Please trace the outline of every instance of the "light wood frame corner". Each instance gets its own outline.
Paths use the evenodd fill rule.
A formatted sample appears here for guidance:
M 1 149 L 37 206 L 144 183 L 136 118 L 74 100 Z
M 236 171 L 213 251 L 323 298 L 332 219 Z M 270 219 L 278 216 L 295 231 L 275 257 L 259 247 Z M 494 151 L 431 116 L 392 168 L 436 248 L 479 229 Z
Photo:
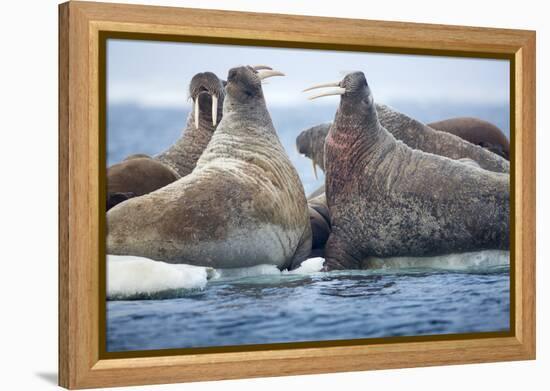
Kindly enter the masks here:
M 535 38 L 535 32 L 531 31 L 280 15 L 70 1 L 59 5 L 59 384 L 68 388 L 82 388 L 317 373 L 528 359 L 535 359 Z M 511 253 L 514 258 L 511 283 L 513 315 L 510 335 L 464 339 L 404 341 L 338 346 L 285 348 L 125 358 L 105 358 L 101 356 L 99 327 L 102 316 L 98 298 L 105 287 L 100 278 L 103 239 L 100 235 L 105 203 L 100 199 L 105 166 L 100 123 L 105 119 L 100 106 L 99 59 L 101 55 L 101 35 L 105 32 L 142 34 L 164 40 L 186 37 L 198 41 L 233 42 L 283 47 L 324 48 L 386 52 L 505 58 L 511 60 L 512 154 L 512 186 L 515 196 Z

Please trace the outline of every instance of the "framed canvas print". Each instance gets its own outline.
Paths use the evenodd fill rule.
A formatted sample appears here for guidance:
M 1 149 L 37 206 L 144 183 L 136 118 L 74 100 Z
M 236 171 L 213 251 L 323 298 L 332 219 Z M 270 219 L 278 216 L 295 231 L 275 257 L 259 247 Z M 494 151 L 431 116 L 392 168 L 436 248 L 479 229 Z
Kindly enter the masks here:
M 82 2 L 68 2 L 59 6 L 60 249 L 59 262 L 60 386 L 84 388 L 529 359 L 535 359 L 535 32 L 528 31 Z

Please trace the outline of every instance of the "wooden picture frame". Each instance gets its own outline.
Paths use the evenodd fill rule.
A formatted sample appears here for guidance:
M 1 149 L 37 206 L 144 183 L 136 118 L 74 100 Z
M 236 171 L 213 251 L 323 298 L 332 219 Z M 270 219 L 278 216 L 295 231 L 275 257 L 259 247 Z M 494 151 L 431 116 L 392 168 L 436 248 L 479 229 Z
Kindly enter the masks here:
M 530 31 L 344 19 L 82 2 L 70 2 L 59 5 L 59 384 L 67 389 L 304 374 L 531 359 L 535 359 L 535 32 Z M 106 358 L 101 347 L 105 313 L 99 298 L 104 298 L 105 280 L 101 278 L 104 249 L 104 193 L 105 135 L 102 126 L 105 116 L 100 97 L 106 88 L 100 77 L 99 64 L 105 55 L 104 39 L 106 34 L 133 34 L 150 39 L 167 40 L 183 39 L 193 42 L 228 42 L 267 46 L 338 49 L 395 53 L 444 55 L 510 59 L 511 65 L 512 189 L 513 187 L 511 265 L 511 333 L 478 336 L 458 335 L 439 338 L 399 338 L 358 343 L 276 346 L 244 350 L 194 351 L 185 354 L 170 352 L 143 357 L 113 356 Z

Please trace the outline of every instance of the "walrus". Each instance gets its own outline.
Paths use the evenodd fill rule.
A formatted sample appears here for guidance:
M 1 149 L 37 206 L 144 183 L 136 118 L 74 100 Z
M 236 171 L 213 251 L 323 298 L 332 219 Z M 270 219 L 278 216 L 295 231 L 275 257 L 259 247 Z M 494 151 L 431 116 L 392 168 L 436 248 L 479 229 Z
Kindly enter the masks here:
M 191 173 L 195 167 L 197 162 L 210 140 L 219 123 L 223 116 L 223 103 L 225 95 L 224 82 L 211 72 L 204 72 L 195 75 L 192 79 L 189 88 L 189 94 L 193 101 L 193 109 L 188 118 L 186 128 L 179 139 L 165 151 L 155 156 L 155 159 L 172 168 L 182 177 Z
M 278 137 L 266 106 L 261 83 L 264 78 L 283 74 L 269 69 L 244 66 L 229 70 L 222 119 L 192 173 L 162 188 L 141 197 L 133 198 L 116 206 L 107 213 L 107 250 L 109 254 L 123 254 L 140 256 L 171 263 L 181 263 L 218 268 L 246 267 L 261 264 L 271 264 L 283 269 L 297 267 L 311 252 L 311 231 L 305 194 L 297 172 L 291 163 Z
M 425 125 L 385 105 L 377 104 L 375 106 L 381 123 L 395 138 L 402 141 L 412 148 L 448 157 L 456 160 L 466 158 L 474 161 L 482 168 L 497 172 L 509 172 L 509 163 L 505 152 L 499 154 L 499 147 L 509 151 L 508 144 L 505 135 L 495 126 L 479 119 L 469 119 L 469 126 L 457 119 L 450 119 L 442 122 L 441 129 L 432 124 Z M 316 166 L 324 171 L 324 142 L 332 123 L 324 123 L 304 130 L 296 137 L 296 147 L 299 152 L 312 160 L 315 177 L 317 178 Z M 496 128 L 490 138 L 489 130 L 485 132 L 486 137 L 481 136 L 477 139 L 470 137 L 476 126 L 486 128 L 492 127 Z M 495 141 L 498 134 L 503 136 L 505 141 Z M 464 126 L 464 131 L 459 127 Z
M 365 76 L 361 71 L 347 74 L 334 90 L 314 96 L 341 95 L 340 103 L 325 142 L 325 180 L 327 205 L 329 209 L 332 229 L 325 247 L 325 270 L 360 268 L 362 260 L 369 256 L 383 257 L 404 256 L 430 256 L 486 249 L 509 249 L 509 175 L 485 170 L 442 156 L 413 149 L 392 135 L 380 122 L 377 108 Z
M 325 189 L 325 185 L 321 185 L 320 187 L 307 196 L 308 205 L 312 235 L 312 251 L 308 258 L 315 257 L 324 257 L 324 249 L 332 228 L 331 227 L 330 212 L 326 200 Z M 467 158 L 463 158 L 456 161 L 475 167 L 480 168 L 477 162 Z
M 123 161 L 108 168 L 107 173 L 107 210 L 130 198 L 146 194 L 165 186 L 190 173 L 194 168 L 198 159 L 209 141 L 218 124 L 218 119 L 222 118 L 222 109 L 225 92 L 222 81 L 212 72 L 202 72 L 193 76 L 189 86 L 189 96 L 193 101 L 193 106 L 187 120 L 186 126 L 180 138 L 166 150 L 153 157 L 145 154 L 136 154 L 129 156 Z
M 438 130 L 453 134 L 471 143 L 482 147 L 509 160 L 510 148 L 509 142 L 502 130 L 495 125 L 487 121 L 482 120 L 478 118 L 468 117 L 458 117 L 430 123 L 427 126 Z

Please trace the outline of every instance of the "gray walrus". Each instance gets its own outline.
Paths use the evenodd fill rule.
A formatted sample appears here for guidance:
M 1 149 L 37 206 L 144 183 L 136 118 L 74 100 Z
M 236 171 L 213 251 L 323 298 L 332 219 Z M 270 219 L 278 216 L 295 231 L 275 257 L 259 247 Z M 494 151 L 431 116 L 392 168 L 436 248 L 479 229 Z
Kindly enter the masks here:
M 509 160 L 510 148 L 509 142 L 506 136 L 500 128 L 489 122 L 477 118 L 467 117 L 458 117 L 430 123 L 429 122 L 428 127 L 453 134 L 473 144 L 478 145 Z
M 312 251 L 309 257 L 315 257 L 324 256 L 324 248 L 330 234 L 332 228 L 331 227 L 330 212 L 326 200 L 325 189 L 325 185 L 323 185 L 307 196 L 307 198 L 312 234 Z M 456 161 L 475 167 L 480 168 L 476 162 L 467 158 L 459 159 Z
M 107 249 L 109 254 L 125 254 L 141 256 L 172 263 L 182 263 L 219 268 L 245 267 L 261 264 L 272 264 L 282 269 L 295 267 L 305 260 L 311 249 L 311 232 L 305 195 L 298 174 L 288 158 L 273 126 L 263 95 L 261 80 L 282 73 L 264 69 L 260 71 L 250 67 L 240 67 L 229 70 L 222 120 L 192 173 L 154 192 L 127 201 L 110 210 L 107 215 Z
M 186 126 L 180 138 L 165 151 L 153 157 L 143 154 L 135 154 L 128 157 L 123 161 L 112 166 L 107 169 L 107 210 L 132 197 L 147 194 L 189 174 L 195 166 L 197 161 L 208 143 L 222 116 L 222 106 L 225 93 L 222 82 L 213 72 L 203 72 L 195 75 L 192 79 L 189 86 L 189 95 L 193 102 L 192 110 L 188 117 Z
M 497 172 L 509 172 L 509 163 L 506 159 L 495 154 L 503 156 L 503 153 L 498 153 L 500 146 L 494 139 L 496 135 L 490 138 L 488 132 L 484 132 L 488 137 L 480 137 L 477 142 L 471 142 L 477 140 L 468 136 L 467 128 L 473 130 L 476 123 L 480 128 L 486 121 L 471 119 L 468 126 L 461 121 L 455 120 L 448 120 L 447 125 L 441 125 L 442 129 L 429 125 L 427 126 L 387 106 L 380 104 L 375 105 L 381 123 L 395 138 L 402 141 L 412 148 L 448 157 L 452 159 L 469 159 L 478 163 L 481 168 Z M 296 145 L 298 152 L 311 159 L 315 175 L 317 178 L 316 165 L 324 171 L 324 142 L 331 123 L 324 123 L 304 130 L 296 137 Z M 487 122 L 486 129 L 490 125 L 497 129 L 507 142 L 506 138 L 499 129 Z M 459 127 L 464 125 L 464 131 Z M 504 150 L 510 150 L 504 146 Z
M 342 95 L 339 106 L 325 143 L 326 196 L 332 228 L 325 247 L 325 270 L 360 268 L 362 260 L 369 256 L 385 257 L 396 256 L 428 256 L 485 249 L 509 249 L 509 175 L 485 170 L 444 157 L 414 149 L 399 141 L 381 125 L 370 88 L 362 71 L 346 75 L 333 91 L 322 93 L 315 96 Z

